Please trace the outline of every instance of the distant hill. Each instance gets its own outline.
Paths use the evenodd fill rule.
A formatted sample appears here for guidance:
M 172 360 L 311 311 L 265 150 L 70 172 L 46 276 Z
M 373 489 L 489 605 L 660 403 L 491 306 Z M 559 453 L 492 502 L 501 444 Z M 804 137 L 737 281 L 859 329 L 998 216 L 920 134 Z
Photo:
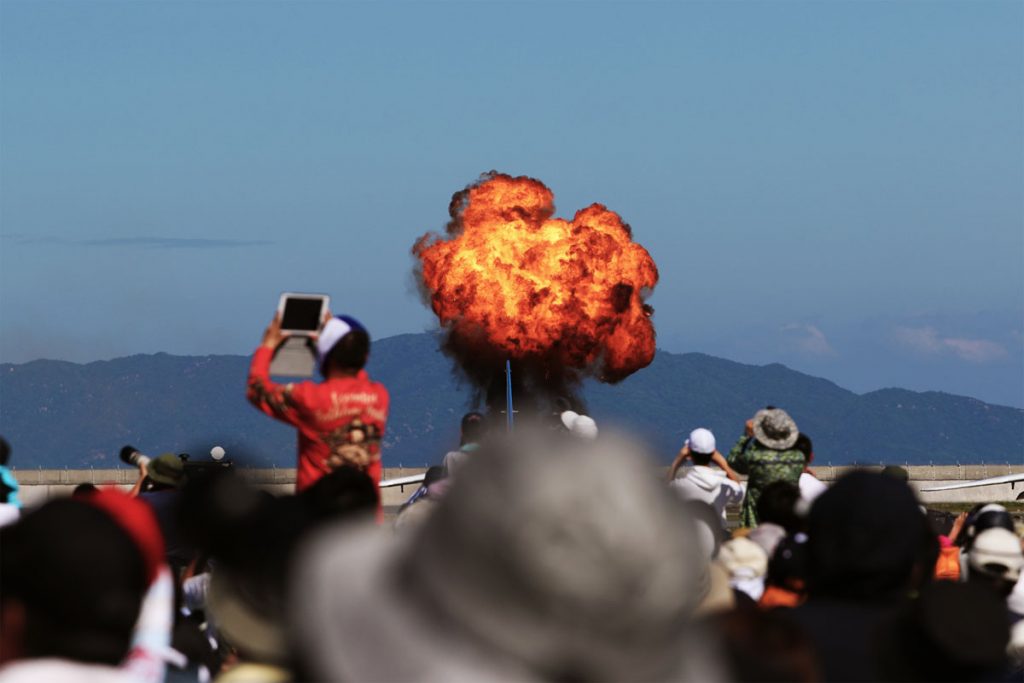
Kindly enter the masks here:
M 674 454 L 691 428 L 706 425 L 718 435 L 720 451 L 727 451 L 748 417 L 760 407 L 771 404 L 786 408 L 814 442 L 818 463 L 887 462 L 929 463 L 1020 462 L 1024 451 L 1024 411 L 942 393 L 884 389 L 859 396 L 830 382 L 777 365 L 750 366 L 706 355 L 658 352 L 652 365 L 616 386 L 587 383 L 581 391 L 599 425 L 628 427 L 648 440 L 666 460 Z M 119 447 L 129 443 L 148 453 L 189 452 L 200 458 L 215 444 L 222 444 L 233 457 L 258 466 L 294 466 L 295 432 L 256 412 L 243 397 L 248 358 L 239 356 L 182 357 L 159 353 L 84 364 L 48 360 L 0 365 L 0 431 L 14 447 L 12 464 L 19 468 L 104 467 L 116 465 Z M 384 453 L 386 466 L 434 464 L 457 441 L 457 424 L 472 392 L 455 381 L 449 360 L 440 353 L 434 336 L 419 333 L 375 341 L 369 373 L 388 387 L 393 400 Z

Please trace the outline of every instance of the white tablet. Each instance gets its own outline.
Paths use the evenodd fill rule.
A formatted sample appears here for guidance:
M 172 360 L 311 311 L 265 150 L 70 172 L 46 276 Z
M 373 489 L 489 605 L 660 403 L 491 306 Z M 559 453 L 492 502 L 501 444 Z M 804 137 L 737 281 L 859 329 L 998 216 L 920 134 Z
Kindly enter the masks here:
M 325 313 L 329 310 L 329 296 L 322 294 L 315 294 L 286 292 L 281 294 L 278 308 L 278 312 L 281 318 L 281 330 L 297 336 L 307 336 L 317 332 L 321 327 Z

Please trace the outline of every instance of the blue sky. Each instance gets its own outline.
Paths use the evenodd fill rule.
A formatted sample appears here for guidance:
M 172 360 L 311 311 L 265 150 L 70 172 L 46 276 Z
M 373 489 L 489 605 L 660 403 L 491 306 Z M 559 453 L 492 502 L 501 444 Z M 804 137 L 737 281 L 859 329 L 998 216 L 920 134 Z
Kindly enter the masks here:
M 537 177 L 553 189 L 560 216 L 598 200 L 622 215 L 654 258 L 663 276 L 652 298 L 660 346 L 672 351 L 696 350 L 747 362 L 782 362 L 859 391 L 889 386 L 949 391 L 1024 406 L 1024 5 L 1018 2 L 510 3 L 2 2 L 0 18 L 0 360 L 18 362 L 43 357 L 85 361 L 143 352 L 249 353 L 283 290 L 325 291 L 379 336 L 430 329 L 434 322 L 413 291 L 409 250 L 417 236 L 444 225 L 450 195 L 489 169 Z

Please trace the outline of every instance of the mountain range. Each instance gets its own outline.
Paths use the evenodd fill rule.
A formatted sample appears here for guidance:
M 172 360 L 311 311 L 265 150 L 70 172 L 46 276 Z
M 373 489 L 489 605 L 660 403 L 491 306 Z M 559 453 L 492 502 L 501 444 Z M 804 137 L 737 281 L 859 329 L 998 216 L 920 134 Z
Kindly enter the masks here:
M 601 428 L 625 428 L 645 439 L 662 459 L 671 459 L 693 427 L 706 426 L 717 435 L 719 449 L 725 452 L 742 432 L 744 421 L 766 404 L 785 408 L 814 442 L 817 465 L 890 462 L 916 464 L 1019 463 L 1024 453 L 1024 410 L 988 404 L 971 398 L 936 392 L 915 392 L 893 388 L 858 395 L 827 380 L 800 373 L 779 364 L 747 365 L 699 353 L 678 354 L 659 351 L 651 365 L 614 386 L 587 381 L 579 392 Z M 243 393 L 249 358 L 241 356 L 175 356 L 161 353 L 80 364 L 52 360 L 0 365 L 0 431 L 13 447 L 12 465 L 18 468 L 100 468 L 117 466 L 119 448 L 128 443 L 147 453 L 186 452 L 201 460 L 212 445 L 222 445 L 234 460 L 257 466 L 294 467 L 295 439 L 293 430 L 262 415 L 248 404 Z M 368 372 L 388 387 L 392 401 L 384 451 L 385 466 L 418 466 L 435 463 L 458 442 L 458 422 L 475 392 L 457 379 L 434 334 L 406 334 L 375 341 Z

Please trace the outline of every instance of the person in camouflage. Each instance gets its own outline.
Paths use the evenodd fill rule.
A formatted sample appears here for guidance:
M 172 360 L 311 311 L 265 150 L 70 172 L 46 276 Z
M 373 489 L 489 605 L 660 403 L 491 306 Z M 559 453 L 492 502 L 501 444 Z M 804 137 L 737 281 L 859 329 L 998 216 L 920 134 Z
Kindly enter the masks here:
M 758 501 L 764 488 L 775 481 L 786 481 L 796 485 L 806 463 L 806 456 L 794 447 L 799 434 L 796 424 L 785 411 L 775 408 L 767 408 L 757 412 L 753 418 L 747 422 L 747 430 L 728 453 L 727 462 L 737 473 L 749 475 L 741 513 L 741 525 L 748 527 L 756 527 L 758 522 L 756 511 Z

